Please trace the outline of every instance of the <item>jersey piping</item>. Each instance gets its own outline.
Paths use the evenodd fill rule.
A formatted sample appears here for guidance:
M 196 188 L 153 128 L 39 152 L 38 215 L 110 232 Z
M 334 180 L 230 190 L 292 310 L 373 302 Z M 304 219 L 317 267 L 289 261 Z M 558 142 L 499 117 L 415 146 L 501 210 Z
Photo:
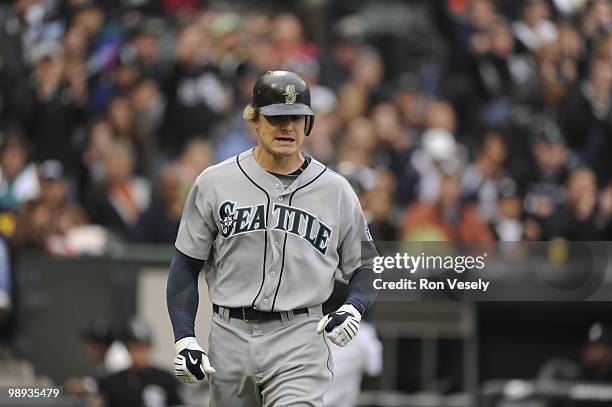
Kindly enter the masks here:
M 275 292 L 274 299 L 272 305 L 271 311 L 274 312 L 275 304 L 281 283 L 284 269 L 285 253 L 287 238 L 287 233 L 285 233 L 283 245 L 282 257 L 281 264 L 281 269 L 277 286 Z M 317 176 L 307 183 L 295 189 L 291 194 L 289 200 L 289 206 L 291 207 L 293 198 L 296 192 L 308 186 L 314 182 L 322 176 L 327 170 L 327 165 Z
M 257 294 L 253 300 L 251 305 L 254 309 L 255 303 L 260 295 L 264 285 L 265 279 L 266 270 L 267 250 L 268 234 L 267 229 L 269 214 L 270 202 L 270 197 L 266 190 L 257 184 L 245 171 L 242 167 L 239 160 L 240 154 L 236 155 L 236 162 L 239 168 L 248 180 L 265 194 L 267 199 L 266 212 L 266 217 L 265 221 L 266 225 L 266 229 L 264 233 L 264 252 L 262 270 L 262 279 L 261 284 L 259 290 Z

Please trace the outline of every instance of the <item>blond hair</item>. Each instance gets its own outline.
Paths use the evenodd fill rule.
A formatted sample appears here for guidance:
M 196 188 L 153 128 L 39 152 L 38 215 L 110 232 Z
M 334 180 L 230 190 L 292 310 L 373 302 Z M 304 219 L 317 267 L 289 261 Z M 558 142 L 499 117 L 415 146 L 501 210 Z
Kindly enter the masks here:
M 242 117 L 245 121 L 250 123 L 254 123 L 258 120 L 259 114 L 258 110 L 253 106 L 249 104 L 244 108 Z

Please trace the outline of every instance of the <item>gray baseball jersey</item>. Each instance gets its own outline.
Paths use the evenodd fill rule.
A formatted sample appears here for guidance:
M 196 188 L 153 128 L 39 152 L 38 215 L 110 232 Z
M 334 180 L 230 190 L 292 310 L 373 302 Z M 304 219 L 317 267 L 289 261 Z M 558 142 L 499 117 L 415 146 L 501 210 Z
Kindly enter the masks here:
M 204 267 L 211 302 L 226 307 L 252 306 L 263 311 L 285 311 L 322 304 L 332 292 L 335 271 L 339 269 L 347 280 L 357 268 L 372 265 L 363 263 L 361 252 L 361 241 L 371 240 L 364 217 L 355 193 L 344 178 L 313 159 L 305 170 L 292 184 L 285 188 L 279 179 L 259 166 L 250 150 L 203 171 L 194 183 L 186 202 L 176 242 L 176 248 L 188 256 L 207 261 Z

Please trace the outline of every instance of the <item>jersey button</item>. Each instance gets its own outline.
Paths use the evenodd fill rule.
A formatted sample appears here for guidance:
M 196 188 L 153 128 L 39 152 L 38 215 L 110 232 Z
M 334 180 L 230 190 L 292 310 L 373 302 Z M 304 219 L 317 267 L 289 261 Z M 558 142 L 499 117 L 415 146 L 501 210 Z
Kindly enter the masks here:
M 262 303 L 263 301 L 263 304 L 268 304 L 268 300 L 267 299 L 263 299 Z
M 279 242 L 274 242 L 274 246 L 277 247 L 279 246 Z
M 275 271 L 271 271 L 270 275 L 271 273 L 271 276 L 275 276 L 276 274 L 276 272 Z
M 278 198 L 279 201 L 283 201 L 283 197 L 282 196 Z
M 277 189 L 281 188 L 280 187 L 280 184 L 276 183 L 275 185 L 274 183 L 274 188 Z

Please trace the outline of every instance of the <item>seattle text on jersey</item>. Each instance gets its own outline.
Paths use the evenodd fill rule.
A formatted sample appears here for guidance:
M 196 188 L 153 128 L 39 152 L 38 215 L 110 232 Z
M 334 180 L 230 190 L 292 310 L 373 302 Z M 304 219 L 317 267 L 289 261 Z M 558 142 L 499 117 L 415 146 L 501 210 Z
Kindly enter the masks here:
M 312 214 L 302 209 L 274 203 L 272 211 L 274 220 L 272 229 L 286 232 L 301 237 L 320 253 L 325 256 L 332 233 L 332 229 Z M 236 202 L 227 200 L 220 204 L 218 212 L 221 226 L 221 235 L 226 239 L 239 234 L 268 230 L 265 220 L 266 205 L 262 204 L 253 206 L 236 207 Z

